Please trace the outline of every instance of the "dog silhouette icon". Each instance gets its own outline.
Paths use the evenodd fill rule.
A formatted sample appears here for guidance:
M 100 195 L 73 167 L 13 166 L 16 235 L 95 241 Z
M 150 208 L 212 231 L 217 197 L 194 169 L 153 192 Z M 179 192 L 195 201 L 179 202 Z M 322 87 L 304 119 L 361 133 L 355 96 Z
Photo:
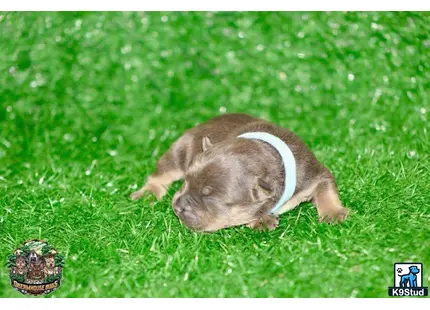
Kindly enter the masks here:
M 400 278 L 400 287 L 417 287 L 417 275 L 420 271 L 417 266 L 410 266 L 409 269 L 410 272 L 408 274 L 402 275 L 399 274 Z

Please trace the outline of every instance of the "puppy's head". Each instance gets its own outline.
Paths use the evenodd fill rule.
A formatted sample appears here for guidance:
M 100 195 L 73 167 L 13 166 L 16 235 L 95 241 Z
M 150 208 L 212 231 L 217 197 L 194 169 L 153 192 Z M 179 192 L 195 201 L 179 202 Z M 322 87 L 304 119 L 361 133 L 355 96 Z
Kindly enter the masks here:
M 38 264 L 39 262 L 39 257 L 33 250 L 29 253 L 28 258 L 29 263 L 34 264 Z
M 206 137 L 203 141 L 203 152 L 195 157 L 186 174 L 183 186 L 175 195 L 173 199 L 173 210 L 185 225 L 194 230 L 209 232 L 232 226 L 247 224 L 258 218 L 262 212 L 266 212 L 274 203 L 274 191 L 267 179 L 267 172 L 261 164 L 261 158 L 256 157 L 258 152 L 254 141 L 243 139 L 231 139 L 212 145 Z
M 16 261 L 16 265 L 18 268 L 22 268 L 26 266 L 26 262 L 24 257 L 22 256 L 17 256 Z
M 46 267 L 50 268 L 54 268 L 55 266 L 55 260 L 54 256 L 50 255 L 48 256 L 46 256 L 44 260 L 45 260 L 45 263 Z

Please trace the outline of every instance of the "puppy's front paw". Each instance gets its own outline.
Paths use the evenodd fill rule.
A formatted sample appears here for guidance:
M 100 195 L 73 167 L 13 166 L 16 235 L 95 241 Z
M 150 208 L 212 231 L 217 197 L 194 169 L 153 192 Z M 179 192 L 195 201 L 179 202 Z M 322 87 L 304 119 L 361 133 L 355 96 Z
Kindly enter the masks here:
M 136 200 L 143 196 L 145 192 L 145 191 L 141 189 L 141 190 L 134 192 L 130 195 L 130 199 L 132 200 Z
M 274 230 L 278 225 L 279 223 L 279 217 L 276 215 L 265 215 L 259 219 L 247 224 L 247 227 L 257 230 L 261 231 L 266 229 L 270 231 Z
M 143 196 L 146 192 L 149 192 L 155 195 L 158 200 L 160 200 L 167 192 L 166 188 L 163 186 L 159 184 L 151 183 L 147 183 L 139 190 L 131 194 L 130 197 L 132 200 L 136 200 Z
M 331 210 L 331 212 L 325 212 L 319 215 L 319 220 L 320 222 L 324 222 L 330 224 L 336 224 L 342 222 L 346 219 L 350 212 L 349 209 L 342 207 L 343 208 Z

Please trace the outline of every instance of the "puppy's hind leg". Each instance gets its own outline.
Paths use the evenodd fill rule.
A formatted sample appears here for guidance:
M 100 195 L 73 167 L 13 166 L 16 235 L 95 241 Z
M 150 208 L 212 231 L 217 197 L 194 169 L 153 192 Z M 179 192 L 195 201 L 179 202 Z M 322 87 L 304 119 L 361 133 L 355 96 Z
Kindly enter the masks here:
M 141 189 L 131 194 L 130 198 L 133 200 L 136 200 L 143 196 L 145 192 L 151 192 L 155 195 L 157 199 L 161 199 L 167 192 L 168 186 L 173 182 L 182 178 L 183 178 L 184 174 L 182 170 L 176 166 L 175 162 L 172 155 L 172 150 L 170 150 L 162 156 L 159 160 L 157 164 L 157 168 L 155 172 L 150 176 L 148 178 L 146 182 Z
M 349 213 L 349 209 L 343 207 L 338 195 L 337 187 L 333 179 L 329 178 L 322 181 L 316 188 L 314 196 L 312 201 L 316 206 L 320 220 L 320 221 L 330 223 L 334 223 L 341 222 L 345 220 Z

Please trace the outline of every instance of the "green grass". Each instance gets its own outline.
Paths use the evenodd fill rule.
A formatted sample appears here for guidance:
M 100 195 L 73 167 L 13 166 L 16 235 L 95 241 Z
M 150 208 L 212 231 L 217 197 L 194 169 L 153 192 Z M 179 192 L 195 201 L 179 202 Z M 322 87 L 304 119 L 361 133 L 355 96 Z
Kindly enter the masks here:
M 430 274 L 429 141 L 430 13 L 227 13 L 0 13 L 0 260 L 0 297 L 20 297 L 9 285 L 5 257 L 25 240 L 36 238 L 47 240 L 67 257 L 62 287 L 51 295 L 58 297 L 332 297 L 387 297 L 387 287 L 392 285 L 394 262 L 410 260 L 424 262 L 424 284 L 428 285 Z M 194 233 L 182 225 L 171 210 L 171 197 L 181 184 L 175 183 L 166 198 L 159 202 L 150 197 L 134 202 L 127 197 L 152 171 L 158 158 L 184 130 L 223 112 L 244 112 L 267 119 L 296 132 L 335 175 L 339 185 L 341 200 L 354 211 L 349 221 L 337 226 L 318 224 L 316 209 L 307 203 L 282 216 L 279 228 L 272 232 L 256 232 L 244 227 L 231 228 L 211 234 Z

